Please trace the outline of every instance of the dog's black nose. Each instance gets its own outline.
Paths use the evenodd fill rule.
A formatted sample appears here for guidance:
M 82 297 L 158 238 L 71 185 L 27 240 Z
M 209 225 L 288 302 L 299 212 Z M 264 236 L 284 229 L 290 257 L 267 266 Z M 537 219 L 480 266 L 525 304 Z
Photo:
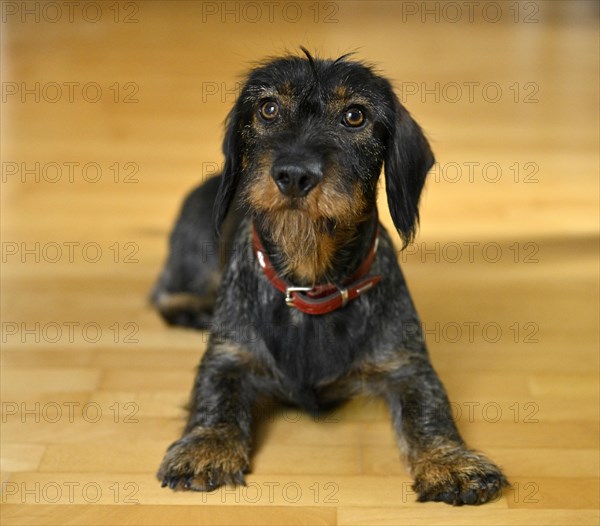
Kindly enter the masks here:
M 272 176 L 280 191 L 285 195 L 289 197 L 304 197 L 316 186 L 323 176 L 322 169 L 319 163 L 281 163 L 273 166 L 272 171 Z

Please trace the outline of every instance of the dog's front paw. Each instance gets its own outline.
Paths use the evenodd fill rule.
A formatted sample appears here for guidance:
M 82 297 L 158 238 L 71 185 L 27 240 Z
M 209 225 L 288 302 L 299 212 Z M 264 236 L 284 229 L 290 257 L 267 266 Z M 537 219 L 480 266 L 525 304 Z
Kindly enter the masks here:
M 413 488 L 417 494 L 419 502 L 432 501 L 437 501 L 459 506 L 465 504 L 475 505 L 482 504 L 496 498 L 504 487 L 510 485 L 499 468 L 492 462 L 480 453 L 460 447 L 439 447 L 423 455 L 413 466 L 415 481 Z
M 174 490 L 212 491 L 220 486 L 228 484 L 235 485 L 244 485 L 244 474 L 248 469 L 249 463 L 247 446 L 241 438 L 238 430 L 233 425 L 214 428 L 198 427 L 171 445 L 167 451 L 157 474 L 157 478 L 162 482 L 162 487 L 168 486 Z

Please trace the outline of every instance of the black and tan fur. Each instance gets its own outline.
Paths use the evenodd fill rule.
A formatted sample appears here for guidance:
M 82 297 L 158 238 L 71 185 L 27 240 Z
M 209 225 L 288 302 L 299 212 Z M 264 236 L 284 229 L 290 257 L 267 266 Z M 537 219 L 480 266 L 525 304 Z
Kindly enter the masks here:
M 153 292 L 153 301 L 168 323 L 210 329 L 208 348 L 201 362 L 191 396 L 189 420 L 181 438 L 169 447 L 157 477 L 172 489 L 211 490 L 223 484 L 241 484 L 250 467 L 253 416 L 260 400 L 267 398 L 294 404 L 315 415 L 364 392 L 387 400 L 398 440 L 420 500 L 443 501 L 452 504 L 480 504 L 495 498 L 507 483 L 500 469 L 480 453 L 467 448 L 453 421 L 446 393 L 430 362 L 417 315 L 401 271 L 391 237 L 381 225 L 379 247 L 371 272 L 382 276 L 381 283 L 341 309 L 324 315 L 308 315 L 285 305 L 284 296 L 264 276 L 252 250 L 251 229 L 254 224 L 276 270 L 293 285 L 340 283 L 354 272 L 368 252 L 378 224 L 376 201 L 379 174 L 384 167 L 388 202 L 394 224 L 405 244 L 412 239 L 417 224 L 419 196 L 434 158 L 424 134 L 394 94 L 389 82 L 364 65 L 344 57 L 334 60 L 317 60 L 306 52 L 306 58 L 289 56 L 268 61 L 251 72 L 228 118 L 224 143 L 225 165 L 223 173 L 190 193 L 171 236 L 169 259 Z

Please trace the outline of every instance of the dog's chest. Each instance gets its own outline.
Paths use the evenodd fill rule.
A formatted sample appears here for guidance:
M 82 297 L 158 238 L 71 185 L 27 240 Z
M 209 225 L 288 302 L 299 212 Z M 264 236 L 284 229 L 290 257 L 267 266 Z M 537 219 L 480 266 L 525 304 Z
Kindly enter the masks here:
M 271 306 L 263 313 L 270 322 L 261 323 L 263 330 L 262 338 L 280 373 L 284 375 L 285 388 L 296 397 L 301 405 L 311 405 L 311 399 L 315 399 L 318 386 L 343 376 L 365 350 L 365 342 L 367 338 L 368 330 L 364 307 L 357 303 L 325 315 L 307 315 L 284 305 Z

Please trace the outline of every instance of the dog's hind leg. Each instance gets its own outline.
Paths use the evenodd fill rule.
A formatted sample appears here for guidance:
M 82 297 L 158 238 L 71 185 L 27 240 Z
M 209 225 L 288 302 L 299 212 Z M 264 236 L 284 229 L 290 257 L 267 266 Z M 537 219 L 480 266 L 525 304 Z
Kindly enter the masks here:
M 151 302 L 168 324 L 204 329 L 209 326 L 221 274 L 222 261 L 219 241 L 214 232 L 212 221 L 213 205 L 219 184 L 220 177 L 214 177 L 194 189 L 185 199 L 178 218 L 170 236 L 168 259 L 151 293 Z

